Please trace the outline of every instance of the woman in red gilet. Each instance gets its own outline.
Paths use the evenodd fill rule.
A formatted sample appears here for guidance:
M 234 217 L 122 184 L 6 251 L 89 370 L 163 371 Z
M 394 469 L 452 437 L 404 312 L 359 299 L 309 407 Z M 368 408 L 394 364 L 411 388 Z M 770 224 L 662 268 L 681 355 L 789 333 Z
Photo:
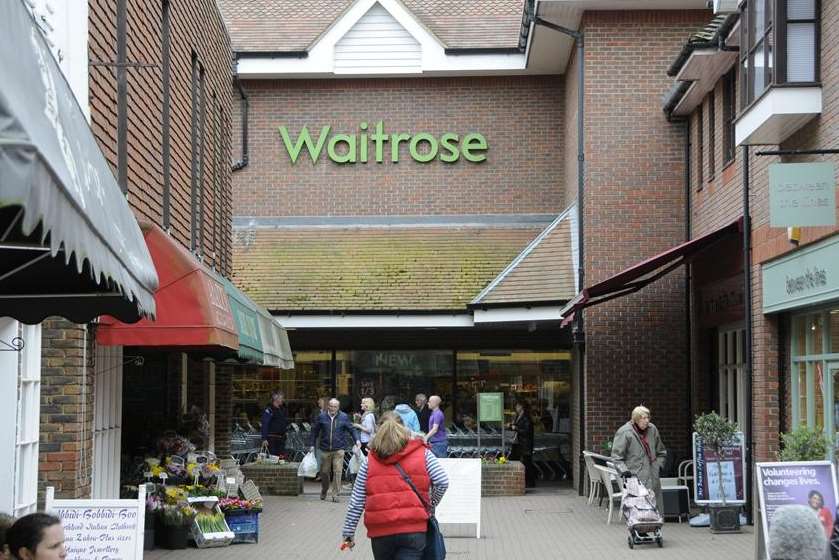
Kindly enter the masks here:
M 375 560 L 404 560 L 421 559 L 424 551 L 429 515 L 414 491 L 407 483 L 397 467 L 397 463 L 410 478 L 417 490 L 433 508 L 437 505 L 448 487 L 448 478 L 442 466 L 421 439 L 412 439 L 409 431 L 402 424 L 397 414 L 385 413 L 369 446 L 370 452 L 357 475 L 342 531 L 345 545 L 350 547 L 354 546 L 354 535 L 362 511 Z

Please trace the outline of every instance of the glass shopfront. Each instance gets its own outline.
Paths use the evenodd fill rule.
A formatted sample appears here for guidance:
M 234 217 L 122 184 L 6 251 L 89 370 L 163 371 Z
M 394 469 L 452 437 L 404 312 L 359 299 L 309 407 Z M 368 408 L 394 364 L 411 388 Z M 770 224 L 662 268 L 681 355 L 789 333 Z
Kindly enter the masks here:
M 791 374 L 792 412 L 793 425 L 804 424 L 808 426 L 823 429 L 834 442 L 839 441 L 839 393 L 839 305 L 828 308 L 794 315 L 791 321 Z

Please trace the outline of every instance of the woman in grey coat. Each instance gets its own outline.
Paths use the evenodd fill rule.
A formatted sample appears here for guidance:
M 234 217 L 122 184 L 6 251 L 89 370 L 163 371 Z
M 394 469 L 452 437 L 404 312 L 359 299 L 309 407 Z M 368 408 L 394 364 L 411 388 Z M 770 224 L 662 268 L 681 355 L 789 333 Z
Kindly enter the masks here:
M 631 420 L 619 428 L 614 437 L 612 448 L 612 458 L 618 471 L 622 473 L 628 471 L 637 476 L 649 491 L 654 492 L 657 506 L 661 508 L 662 498 L 659 470 L 663 466 L 667 453 L 655 425 L 650 422 L 650 410 L 643 406 L 638 406 L 632 411 Z

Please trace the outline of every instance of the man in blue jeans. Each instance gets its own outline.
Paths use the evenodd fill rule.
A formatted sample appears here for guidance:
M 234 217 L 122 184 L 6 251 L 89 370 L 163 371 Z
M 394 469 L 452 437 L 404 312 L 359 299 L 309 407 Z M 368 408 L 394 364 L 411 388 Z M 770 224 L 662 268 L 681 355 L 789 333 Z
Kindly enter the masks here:
M 440 406 L 441 402 L 441 398 L 436 395 L 432 395 L 428 401 L 428 406 L 431 411 L 428 433 L 424 437 L 426 443 L 430 443 L 432 453 L 439 458 L 446 458 L 448 453 L 447 437 L 448 435 L 444 424 L 445 418 Z

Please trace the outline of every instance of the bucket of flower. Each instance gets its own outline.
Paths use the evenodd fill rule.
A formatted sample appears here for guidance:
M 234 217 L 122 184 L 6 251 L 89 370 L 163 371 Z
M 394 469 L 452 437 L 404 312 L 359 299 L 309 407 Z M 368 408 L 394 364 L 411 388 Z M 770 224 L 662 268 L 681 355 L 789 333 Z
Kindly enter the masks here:
M 221 498 L 219 502 L 219 506 L 224 515 L 230 529 L 234 532 L 235 536 L 233 540 L 233 544 L 242 543 L 258 543 L 259 531 L 259 514 L 262 510 L 263 505 L 261 500 L 252 500 L 237 498 Z
M 223 513 L 219 509 L 217 496 L 197 496 L 188 498 L 188 502 L 195 508 L 196 514 L 192 526 L 192 535 L 198 548 L 205 548 L 227 546 L 232 542 L 235 536 L 228 526 Z

